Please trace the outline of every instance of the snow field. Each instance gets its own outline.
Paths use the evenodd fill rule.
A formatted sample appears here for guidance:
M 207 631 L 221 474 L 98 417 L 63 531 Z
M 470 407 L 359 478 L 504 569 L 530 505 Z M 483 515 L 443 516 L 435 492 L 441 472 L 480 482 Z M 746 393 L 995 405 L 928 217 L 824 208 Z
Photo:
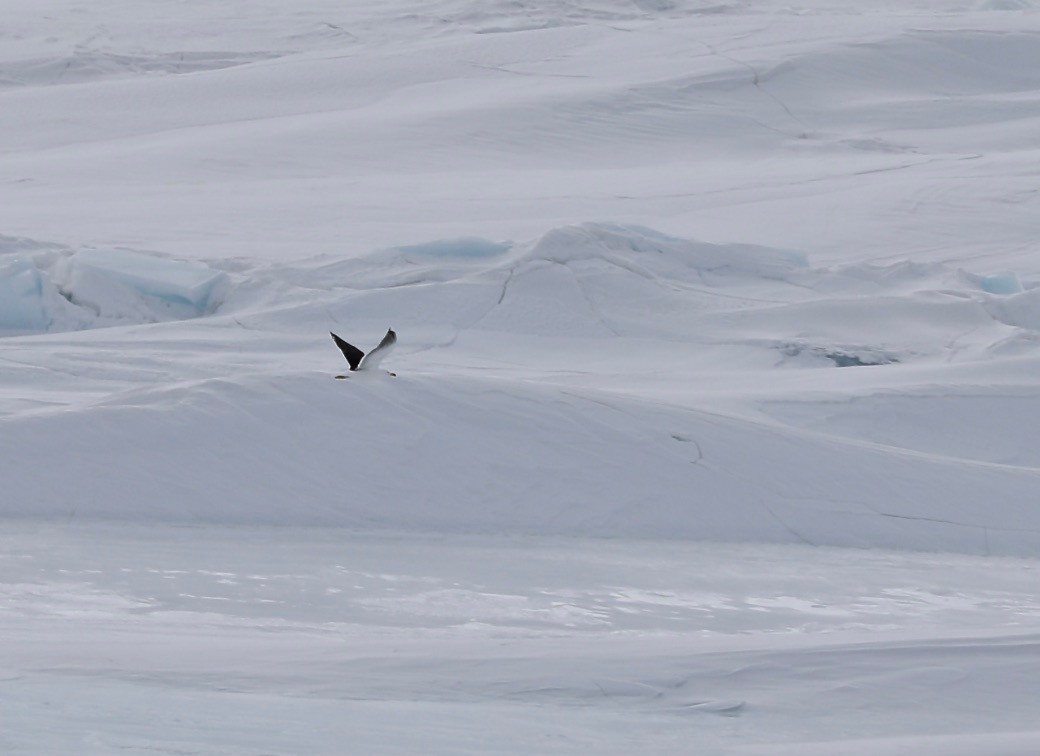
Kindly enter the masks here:
M 1035 252 L 1040 15 L 1029 0 L 939 0 L 861 4 L 628 0 L 364 2 L 238 0 L 223 4 L 42 1 L 9 3 L 0 22 L 0 629 L 1 750 L 19 753 L 366 753 L 1033 754 L 1036 750 L 1037 610 L 1040 273 Z M 383 372 L 332 380 L 346 368 L 327 331 L 371 345 L 390 327 L 401 337 Z
M 901 753 L 917 745 L 957 754 L 973 746 L 993 753 L 1026 754 L 1037 736 L 1027 731 L 1037 693 L 1035 560 L 779 546 L 546 538 L 430 536 L 290 528 L 103 526 L 71 524 L 5 526 L 2 630 L 5 710 L 4 748 L 25 753 L 196 750 L 219 753 L 478 752 L 626 753 L 639 746 L 663 753 L 727 754 L 777 752 Z
M 223 523 L 314 524 L 429 531 L 694 538 L 952 550 L 972 553 L 1035 554 L 1040 521 L 1033 499 L 1038 477 L 1024 427 L 1014 436 L 1004 423 L 1033 404 L 1023 390 L 952 387 L 979 400 L 953 403 L 925 389 L 950 362 L 994 372 L 1036 365 L 1033 329 L 1010 323 L 1028 321 L 1034 282 L 1025 276 L 1020 291 L 1001 295 L 943 265 L 814 269 L 803 256 L 783 250 L 689 242 L 639 228 L 589 224 L 552 231 L 532 243 L 507 245 L 469 239 L 380 251 L 350 261 L 238 269 L 236 275 L 133 253 L 74 253 L 53 265 L 74 270 L 67 280 L 119 286 L 127 295 L 105 299 L 114 314 L 123 301 L 155 302 L 139 319 L 151 319 L 158 307 L 198 316 L 220 290 L 223 304 L 214 316 L 113 331 L 96 330 L 87 353 L 75 334 L 49 358 L 50 379 L 16 359 L 10 371 L 12 388 L 22 378 L 3 441 L 12 471 L 20 457 L 63 459 L 63 476 L 15 475 L 3 510 L 9 515 Z M 355 322 L 378 334 L 372 312 L 391 313 L 404 346 L 395 356 L 400 378 L 358 373 L 346 386 L 328 380 L 341 361 L 323 333 Z M 948 432 L 958 419 L 980 430 L 975 439 Z M 881 407 L 902 406 L 890 426 L 877 427 Z M 105 459 L 123 460 L 117 474 L 97 474 Z M 261 335 L 282 331 L 286 352 Z M 967 416 L 952 404 L 995 409 Z M 32 309 L 34 290 L 10 314 Z M 325 327 L 308 338 L 300 330 L 318 321 Z

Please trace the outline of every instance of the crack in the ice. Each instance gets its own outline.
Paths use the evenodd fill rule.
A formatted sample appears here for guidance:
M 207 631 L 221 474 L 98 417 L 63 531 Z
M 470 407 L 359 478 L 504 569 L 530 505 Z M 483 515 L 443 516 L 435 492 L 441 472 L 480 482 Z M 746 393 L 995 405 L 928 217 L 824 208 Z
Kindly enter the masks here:
M 759 502 L 763 508 L 779 525 L 796 538 L 807 545 L 812 546 L 817 546 L 814 542 L 804 536 L 777 514 L 768 504 L 764 502 Z
M 580 74 L 571 74 L 547 72 L 533 72 L 516 70 L 500 65 L 484 64 L 473 61 L 468 61 L 469 65 L 477 69 L 494 71 L 522 77 L 551 78 L 586 79 L 592 78 L 591 76 Z
M 516 272 L 516 267 L 511 267 L 509 270 L 506 278 L 502 285 L 502 289 L 498 299 L 495 305 L 501 305 L 506 296 L 508 288 Z
M 609 323 L 600 309 L 593 301 L 586 290 L 579 275 L 566 263 L 558 263 L 568 270 L 573 278 L 578 289 L 587 305 L 599 321 L 601 325 L 609 331 L 616 337 L 623 335 Z
M 760 74 L 757 68 L 751 64 L 721 52 L 708 42 L 700 41 L 701 45 L 708 49 L 712 55 L 729 61 L 748 70 L 752 76 L 752 85 L 760 92 L 781 107 L 784 112 L 804 130 L 802 134 L 797 135 L 804 137 L 811 128 L 796 115 L 784 101 L 763 87 Z
M 693 444 L 697 452 L 697 458 L 690 461 L 690 464 L 699 465 L 704 460 L 704 456 L 702 448 L 698 441 L 681 434 L 673 433 L 670 436 L 675 440 L 682 443 L 688 443 Z
M 876 514 L 883 517 L 904 520 L 929 522 L 985 531 L 1012 532 L 1040 533 L 1040 529 L 1034 529 L 1019 527 L 1004 527 L 988 525 L 978 525 L 960 522 L 953 520 L 938 518 L 919 516 L 905 515 L 876 511 Z

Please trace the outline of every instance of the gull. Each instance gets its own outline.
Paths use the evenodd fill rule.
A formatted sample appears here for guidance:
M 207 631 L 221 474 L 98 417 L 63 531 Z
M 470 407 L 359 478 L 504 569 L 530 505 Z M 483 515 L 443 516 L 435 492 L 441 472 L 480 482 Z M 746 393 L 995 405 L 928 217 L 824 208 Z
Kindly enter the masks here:
M 387 333 L 376 347 L 366 354 L 334 333 L 330 331 L 332 338 L 343 354 L 350 366 L 350 371 L 367 370 L 375 368 L 392 349 L 397 340 L 396 334 L 392 329 L 388 329 Z M 346 379 L 347 375 L 337 375 L 336 379 Z M 391 371 L 389 375 L 396 376 Z

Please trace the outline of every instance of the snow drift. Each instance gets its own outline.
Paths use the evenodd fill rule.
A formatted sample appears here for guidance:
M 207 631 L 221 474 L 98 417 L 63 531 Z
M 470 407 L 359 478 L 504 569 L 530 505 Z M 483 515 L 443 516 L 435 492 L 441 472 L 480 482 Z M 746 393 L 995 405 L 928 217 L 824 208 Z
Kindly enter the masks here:
M 929 429 L 929 412 L 947 422 L 969 406 L 944 403 L 920 387 L 935 380 L 935 367 L 956 359 L 968 370 L 988 370 L 997 345 L 1032 334 L 1026 301 L 1037 290 L 1027 277 L 1007 295 L 945 266 L 814 268 L 796 252 L 751 246 L 703 244 L 638 227 L 588 224 L 556 229 L 526 244 L 460 239 L 374 252 L 349 260 L 276 267 L 239 261 L 236 287 L 209 317 L 139 326 L 112 341 L 101 330 L 48 338 L 47 380 L 28 369 L 5 367 L 8 387 L 21 383 L 27 395 L 10 404 L 1 442 L 9 494 L 2 506 L 5 515 L 228 523 L 308 524 L 463 533 L 490 532 L 740 540 L 1030 554 L 1040 549 L 1040 510 L 1033 499 L 1039 476 L 1032 457 L 995 455 L 969 441 L 953 446 Z M 123 297 L 187 317 L 205 314 L 227 285 L 227 275 L 202 266 L 129 255 L 82 252 L 62 258 L 64 286 L 92 295 L 98 313 L 145 320 Z M 380 373 L 332 381 L 342 362 L 324 333 L 333 327 L 363 341 L 391 325 L 400 333 L 395 379 Z M 876 393 L 898 391 L 919 428 L 893 418 L 890 434 L 855 419 Z M 40 272 L 24 261 L 9 269 L 28 323 L 41 286 Z M 1038 360 L 1033 347 L 1004 360 L 1019 371 Z M 60 477 L 30 461 L 61 459 Z
M 0 697 L 5 702 L 0 751 L 24 753 L 342 753 L 590 753 L 1037 753 L 1040 450 L 1040 268 L 1036 252 L 1036 136 L 1040 131 L 1040 15 L 1037 0 L 804 0 L 487 0 L 232 2 L 12 0 L 0 25 L 0 361 Z M 392 326 L 401 340 L 383 372 L 333 380 L 346 366 L 327 332 L 372 345 Z

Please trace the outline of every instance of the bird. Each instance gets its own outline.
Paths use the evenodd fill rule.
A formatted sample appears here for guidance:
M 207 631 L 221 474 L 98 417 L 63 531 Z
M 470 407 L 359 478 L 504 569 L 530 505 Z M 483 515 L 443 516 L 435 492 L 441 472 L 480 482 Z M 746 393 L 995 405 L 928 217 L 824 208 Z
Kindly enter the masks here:
M 366 354 L 334 333 L 330 331 L 332 338 L 343 354 L 350 366 L 350 371 L 366 370 L 375 368 L 392 349 L 396 343 L 397 339 L 396 333 L 391 328 L 375 348 Z M 347 375 L 338 375 L 336 379 L 346 379 Z M 396 376 L 391 371 L 389 375 Z

